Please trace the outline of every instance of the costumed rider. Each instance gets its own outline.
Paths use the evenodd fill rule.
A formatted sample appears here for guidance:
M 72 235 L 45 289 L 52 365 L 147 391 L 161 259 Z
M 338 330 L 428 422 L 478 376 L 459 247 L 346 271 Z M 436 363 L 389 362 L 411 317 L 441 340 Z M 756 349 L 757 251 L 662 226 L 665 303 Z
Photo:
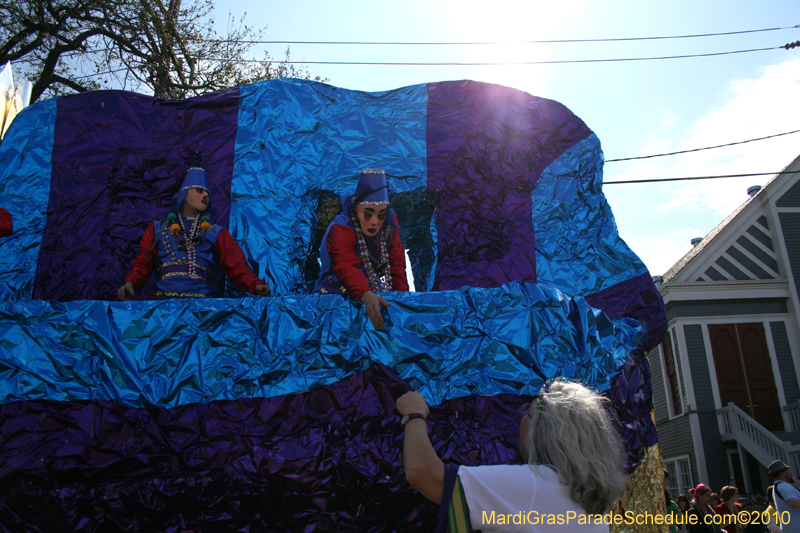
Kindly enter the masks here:
M 384 170 L 363 169 L 355 193 L 342 201 L 344 211 L 335 217 L 323 238 L 320 251 L 321 275 L 315 286 L 314 292 L 339 294 L 365 303 L 367 315 L 376 329 L 381 330 L 385 326 L 380 307 L 390 305 L 379 293 L 386 291 L 409 291 L 405 267 L 405 251 L 400 238 L 400 230 L 397 218 L 390 206 L 387 178 Z
M 173 198 L 175 211 L 168 214 L 165 221 L 152 221 L 141 239 L 141 251 L 134 261 L 131 271 L 118 291 L 119 299 L 125 301 L 142 287 L 152 272 L 158 269 L 157 290 L 151 295 L 154 299 L 176 297 L 217 297 L 219 282 L 223 272 L 239 290 L 261 296 L 270 296 L 270 288 L 251 271 L 240 247 L 226 229 L 210 222 L 212 213 L 206 174 L 202 168 L 194 167 L 188 170 L 181 189 Z

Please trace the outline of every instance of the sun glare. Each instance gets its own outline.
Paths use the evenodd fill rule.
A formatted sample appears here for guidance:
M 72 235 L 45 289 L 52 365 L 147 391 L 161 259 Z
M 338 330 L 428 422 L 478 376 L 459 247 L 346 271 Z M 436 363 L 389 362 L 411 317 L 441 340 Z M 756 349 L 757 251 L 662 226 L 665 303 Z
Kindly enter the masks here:
M 473 79 L 492 82 L 512 87 L 535 94 L 544 92 L 546 85 L 546 67 L 541 65 L 519 65 L 514 63 L 545 61 L 551 59 L 552 46 L 545 44 L 529 44 L 529 42 L 562 38 L 563 28 L 570 15 L 560 6 L 553 2 L 535 2 L 520 0 L 502 0 L 495 2 L 464 2 L 452 18 L 449 33 L 458 37 L 452 40 L 479 42 L 497 42 L 492 45 L 464 47 L 459 55 L 464 61 L 476 63 L 498 63 L 502 66 L 471 66 Z

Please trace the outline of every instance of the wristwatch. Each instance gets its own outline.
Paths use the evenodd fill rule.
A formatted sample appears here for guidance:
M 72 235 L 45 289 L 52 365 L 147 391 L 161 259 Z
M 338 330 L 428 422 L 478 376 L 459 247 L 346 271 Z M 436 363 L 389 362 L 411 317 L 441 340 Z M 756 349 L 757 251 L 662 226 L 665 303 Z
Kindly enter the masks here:
M 405 426 L 410 420 L 415 419 L 421 419 L 426 420 L 426 416 L 419 413 L 411 413 L 402 417 L 401 422 L 401 427 L 405 428 Z

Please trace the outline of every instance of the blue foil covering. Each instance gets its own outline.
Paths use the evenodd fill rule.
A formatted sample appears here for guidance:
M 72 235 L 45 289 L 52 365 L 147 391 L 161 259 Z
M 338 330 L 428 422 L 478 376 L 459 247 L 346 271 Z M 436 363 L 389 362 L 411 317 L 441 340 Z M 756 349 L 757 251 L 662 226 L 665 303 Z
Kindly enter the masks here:
M 18 116 L 0 147 L 0 204 L 15 217 L 15 234 L 0 241 L 0 524 L 11 530 L 145 530 L 228 529 L 251 531 L 429 529 L 436 509 L 403 483 L 393 399 L 410 387 L 421 390 L 436 407 L 434 441 L 441 456 L 465 464 L 514 462 L 521 395 L 534 394 L 546 378 L 557 375 L 578 378 L 609 394 L 628 449 L 627 468 L 634 469 L 644 448 L 656 442 L 646 351 L 658 343 L 666 328 L 665 306 L 647 271 L 621 239 L 601 189 L 602 155 L 597 137 L 563 105 L 508 88 L 466 81 L 421 85 L 379 93 L 352 91 L 303 80 L 272 80 L 176 103 L 129 93 L 105 91 L 36 103 Z M 164 215 L 187 167 L 206 166 L 221 225 L 229 227 L 256 271 L 280 297 L 122 303 L 87 300 L 112 298 L 138 250 L 138 241 L 149 221 Z M 325 229 L 323 213 L 337 196 L 351 192 L 362 167 L 385 168 L 419 290 L 459 289 L 417 294 L 388 294 L 387 331 L 375 332 L 359 305 L 335 296 L 306 295 L 316 262 L 315 240 Z
M 646 267 L 619 236 L 613 214 L 602 192 L 602 178 L 603 156 L 598 138 L 592 134 L 567 150 L 544 170 L 532 192 L 533 206 L 532 224 L 536 229 L 536 262 L 539 281 L 550 284 L 569 294 L 590 295 L 647 272 Z
M 178 102 L 169 102 L 118 91 L 100 91 L 36 104 L 21 114 L 0 150 L 3 194 L 0 207 L 8 207 L 25 236 L 0 241 L 0 274 L 7 283 L 0 290 L 1 299 L 28 297 L 51 300 L 112 299 L 138 250 L 138 240 L 149 222 L 164 215 L 188 165 L 203 165 L 208 172 L 217 212 L 215 222 L 227 227 L 245 251 L 253 269 L 270 282 L 276 295 L 307 293 L 315 256 L 314 239 L 321 198 L 351 193 L 361 167 L 386 168 L 400 219 L 419 289 L 495 286 L 510 280 L 539 281 L 585 297 L 647 273 L 642 264 L 620 238 L 601 189 L 602 155 L 597 137 L 563 105 L 505 87 L 466 81 L 420 85 L 379 93 L 352 91 L 303 80 L 273 80 Z M 13 197 L 31 198 L 34 204 L 14 206 Z M 47 219 L 42 213 L 43 197 L 48 198 Z M 35 287 L 30 280 L 32 269 L 37 268 Z M 438 217 L 428 220 L 434 206 Z M 446 261 L 436 259 L 446 250 Z
M 450 399 L 476 394 L 535 394 L 545 379 L 558 375 L 578 379 L 602 391 L 646 334 L 646 327 L 626 317 L 612 321 L 578 297 L 573 299 L 548 286 L 514 283 L 495 289 L 468 288 L 434 293 L 390 293 L 386 331 L 374 331 L 362 307 L 333 294 L 263 299 L 176 300 L 126 303 L 17 301 L 0 303 L 0 401 L 5 403 L 22 400 L 116 400 L 130 406 L 172 408 L 189 403 L 267 397 L 297 393 L 339 381 L 378 362 L 390 367 L 434 405 Z
M 353 194 L 362 168 L 385 169 L 392 195 L 425 188 L 427 173 L 425 134 L 426 122 L 427 88 L 423 85 L 376 93 L 353 91 L 301 80 L 273 80 L 242 87 L 231 190 L 233 203 L 229 230 L 268 281 L 275 295 L 306 293 L 305 260 L 310 253 L 317 222 L 316 213 L 321 191 L 327 191 L 336 196 Z
M 355 532 L 432 531 L 438 507 L 406 484 L 402 464 L 403 434 L 394 408 L 396 399 L 410 387 L 381 364 L 338 383 L 312 391 L 266 399 L 246 399 L 187 405 L 172 409 L 139 409 L 101 400 L 62 402 L 44 400 L 17 402 L 0 406 L 0 521 L 4 531 L 351 531 Z M 429 425 L 436 452 L 447 462 L 466 465 L 518 463 L 518 434 L 523 402 L 530 398 L 477 395 L 454 400 L 432 407 Z
M 0 206 L 9 211 L 13 219 L 14 231 L 9 237 L 0 237 L 0 300 L 11 300 L 30 297 L 33 291 L 34 279 L 43 233 L 47 220 L 47 209 L 51 171 L 51 161 L 57 108 L 55 98 L 25 108 L 15 119 L 0 146 Z

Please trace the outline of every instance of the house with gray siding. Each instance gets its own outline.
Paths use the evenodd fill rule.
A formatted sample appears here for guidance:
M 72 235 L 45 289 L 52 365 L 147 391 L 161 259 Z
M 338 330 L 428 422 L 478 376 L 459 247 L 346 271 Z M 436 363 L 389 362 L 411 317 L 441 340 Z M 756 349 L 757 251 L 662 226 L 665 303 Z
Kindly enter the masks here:
M 716 493 L 731 481 L 744 493 L 764 493 L 769 482 L 765 466 L 778 457 L 794 468 L 795 477 L 800 475 L 800 295 L 800 156 L 763 188 L 753 187 L 742 194 L 746 201 L 703 239 L 693 239 L 694 247 L 657 281 L 665 302 L 669 327 L 661 344 L 649 353 L 654 408 L 664 466 L 671 472 L 671 491 L 674 497 L 701 482 L 708 483 Z

